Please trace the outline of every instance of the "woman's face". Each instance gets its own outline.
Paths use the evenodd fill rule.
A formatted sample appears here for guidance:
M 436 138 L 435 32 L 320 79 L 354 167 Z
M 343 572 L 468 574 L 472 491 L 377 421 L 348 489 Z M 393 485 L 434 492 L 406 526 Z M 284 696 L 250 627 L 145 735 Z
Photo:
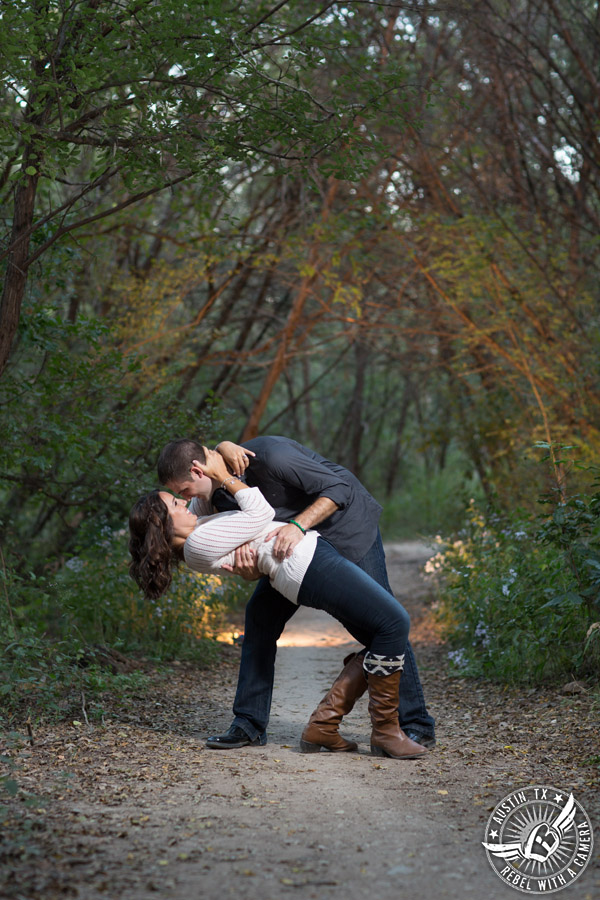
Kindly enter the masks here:
M 175 535 L 186 537 L 193 531 L 197 521 L 197 516 L 190 512 L 187 508 L 185 500 L 178 498 L 167 492 L 160 492 L 159 495 L 165 504 L 172 519 Z

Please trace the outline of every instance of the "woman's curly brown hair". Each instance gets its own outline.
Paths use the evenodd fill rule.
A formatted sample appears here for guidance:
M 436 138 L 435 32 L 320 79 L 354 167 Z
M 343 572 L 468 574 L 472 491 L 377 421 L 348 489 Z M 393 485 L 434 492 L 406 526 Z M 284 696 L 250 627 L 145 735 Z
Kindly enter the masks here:
M 172 569 L 180 560 L 181 554 L 172 547 L 173 529 L 172 521 L 166 505 L 160 496 L 158 490 L 154 490 L 137 501 L 130 512 L 129 521 L 130 536 L 129 551 L 132 558 L 129 569 L 131 575 L 147 597 L 157 599 L 168 589 L 172 580 Z

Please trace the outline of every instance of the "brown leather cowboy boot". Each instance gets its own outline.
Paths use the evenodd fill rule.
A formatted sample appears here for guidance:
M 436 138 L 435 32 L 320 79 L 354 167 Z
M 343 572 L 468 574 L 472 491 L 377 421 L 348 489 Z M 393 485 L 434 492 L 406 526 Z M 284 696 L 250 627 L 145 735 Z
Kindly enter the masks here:
M 363 695 L 368 687 L 363 665 L 363 657 L 353 653 L 344 659 L 344 668 L 337 678 L 328 692 L 311 715 L 309 721 L 302 734 L 300 745 L 301 751 L 306 753 L 319 752 L 322 748 L 335 752 L 349 752 L 357 750 L 357 743 L 345 740 L 339 733 L 338 729 L 343 717 L 352 710 L 357 699 Z
M 423 756 L 428 753 L 426 748 L 412 740 L 403 732 L 399 725 L 398 717 L 399 687 L 401 671 L 389 675 L 367 674 L 369 697 L 369 712 L 373 726 L 371 738 L 371 751 L 373 755 L 390 757 L 396 759 L 415 759 Z

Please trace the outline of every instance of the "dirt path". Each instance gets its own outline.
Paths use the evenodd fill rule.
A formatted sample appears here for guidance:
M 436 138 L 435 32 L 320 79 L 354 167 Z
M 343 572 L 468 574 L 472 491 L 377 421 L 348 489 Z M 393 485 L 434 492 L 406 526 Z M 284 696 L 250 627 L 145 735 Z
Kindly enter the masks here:
M 31 838 L 42 850 L 40 855 L 12 861 L 5 895 L 13 898 L 147 900 L 157 894 L 173 900 L 237 898 L 267 900 L 285 897 L 360 900 L 367 894 L 379 900 L 435 896 L 436 900 L 518 897 L 491 870 L 480 843 L 490 810 L 509 792 L 524 785 L 549 784 L 572 791 L 593 817 L 597 815 L 597 771 L 582 764 L 595 751 L 588 743 L 596 728 L 589 699 L 535 691 L 524 695 L 448 676 L 445 655 L 423 603 L 426 591 L 419 572 L 428 550 L 416 542 L 387 546 L 388 564 L 394 587 L 411 612 L 414 643 L 432 713 L 438 718 L 438 747 L 423 760 L 401 762 L 373 758 L 368 751 L 369 726 L 365 697 L 346 721 L 345 734 L 359 741 L 358 753 L 301 755 L 296 747 L 304 721 L 339 671 L 342 658 L 352 646 L 342 628 L 322 613 L 302 609 L 292 620 L 280 645 L 268 746 L 234 751 L 206 751 L 200 737 L 229 725 L 238 651 L 231 649 L 231 663 L 205 680 L 198 703 L 198 674 L 187 669 L 143 708 L 90 731 L 80 726 L 41 734 L 34 749 L 20 751 L 21 777 L 29 787 L 52 798 L 47 807 L 31 814 L 40 831 Z M 573 900 L 592 900 L 600 895 L 599 870 L 590 866 L 579 881 L 560 894 Z

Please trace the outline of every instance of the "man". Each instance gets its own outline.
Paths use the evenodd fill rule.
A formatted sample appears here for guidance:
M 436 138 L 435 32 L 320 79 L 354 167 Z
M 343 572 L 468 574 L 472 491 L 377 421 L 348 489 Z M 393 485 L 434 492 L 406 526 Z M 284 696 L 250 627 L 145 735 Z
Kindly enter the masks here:
M 382 542 L 378 527 L 381 507 L 351 472 L 288 438 L 271 436 L 255 438 L 241 445 L 223 442 L 217 447 L 234 473 L 245 477 L 249 486 L 257 486 L 276 511 L 276 520 L 289 522 L 266 537 L 276 534 L 273 553 L 280 558 L 290 555 L 309 528 L 314 528 L 344 556 L 356 564 L 393 595 L 388 579 Z M 261 577 L 246 608 L 244 637 L 232 725 L 227 733 L 209 737 L 207 747 L 214 749 L 235 749 L 249 745 L 265 745 L 273 689 L 276 642 L 297 607 L 274 590 L 267 577 Z M 337 724 L 364 690 L 357 682 L 357 665 L 350 660 L 325 699 L 313 715 L 302 737 L 310 744 L 316 733 L 323 738 L 319 744 L 333 750 L 344 749 L 337 734 Z M 434 720 L 427 711 L 413 651 L 408 643 L 400 689 L 398 715 L 400 725 L 407 736 L 427 747 L 435 746 Z M 200 494 L 199 479 L 193 464 L 194 441 L 172 441 L 161 452 L 158 463 L 158 478 L 167 488 L 191 501 Z M 248 578 L 256 577 L 247 551 L 236 552 L 236 573 Z M 219 512 L 233 507 L 231 498 L 218 489 L 212 499 Z M 328 746 L 326 733 L 331 721 L 335 722 L 335 737 Z

